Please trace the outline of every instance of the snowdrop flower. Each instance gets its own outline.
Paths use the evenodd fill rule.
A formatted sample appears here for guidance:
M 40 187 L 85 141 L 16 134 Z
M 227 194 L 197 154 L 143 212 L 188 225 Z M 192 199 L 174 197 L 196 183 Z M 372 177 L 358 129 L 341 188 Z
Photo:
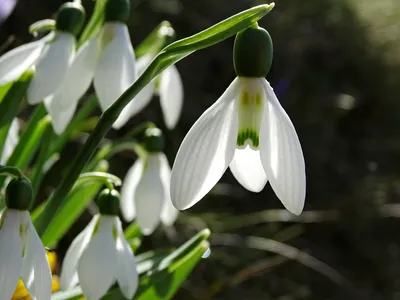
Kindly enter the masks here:
M 18 134 L 19 130 L 19 126 L 18 119 L 14 118 L 9 129 L 3 148 L 0 158 L 0 164 L 6 164 L 7 161 L 12 154 L 15 148 L 19 141 L 19 136 Z
M 130 7 L 130 2 L 127 0 L 111 0 L 106 2 L 105 13 L 105 23 L 95 37 L 86 41 L 80 48 L 72 61 L 66 74 L 65 79 L 59 90 L 45 100 L 46 105 L 54 120 L 53 124 L 56 133 L 60 134 L 64 131 L 74 114 L 79 100 L 89 88 L 93 80 L 95 90 L 98 97 L 101 108 L 104 111 L 135 81 L 137 77 L 134 53 L 126 23 L 129 19 Z M 118 128 L 122 126 L 122 119 L 118 118 L 113 128 Z
M 164 121 L 168 129 L 173 129 L 176 125 L 179 119 L 181 113 L 183 102 L 183 86 L 181 77 L 175 65 L 172 65 L 165 70 L 154 80 L 147 85 L 121 113 L 120 121 L 116 123 L 116 127 L 121 127 L 132 117 L 138 113 L 148 105 L 154 94 L 158 94 L 160 99 L 160 103 L 163 115 Z M 155 56 L 150 53 L 139 58 L 137 62 L 138 74 L 140 75 L 143 73 Z
M 150 235 L 161 222 L 168 227 L 174 223 L 178 215 L 178 211 L 172 204 L 169 191 L 170 185 L 171 170 L 166 155 L 161 152 L 164 147 L 164 142 L 162 132 L 156 128 L 150 128 L 145 131 L 146 139 L 145 141 L 148 154 L 145 158 L 139 158 L 129 170 L 123 182 L 121 190 L 121 211 L 126 221 L 131 221 L 136 217 L 137 222 L 141 230 L 144 235 Z
M 92 220 L 84 230 L 75 238 L 67 252 L 62 265 L 62 269 L 60 279 L 61 289 L 69 289 L 75 286 L 78 281 L 87 300 L 98 300 L 104 295 L 116 279 L 123 294 L 127 298 L 132 299 L 138 287 L 138 274 L 136 268 L 136 262 L 131 248 L 124 236 L 121 223 L 118 217 L 119 207 L 119 195 L 117 191 L 105 189 L 101 194 L 98 200 L 100 214 L 94 216 Z
M 84 18 L 84 11 L 82 6 L 75 2 L 70 2 L 61 6 L 57 15 L 56 26 L 56 30 L 40 40 L 23 45 L 12 50 L 0 57 L 0 86 L 4 85 L 17 79 L 31 66 L 35 66 L 36 72 L 27 92 L 27 100 L 29 104 L 37 104 L 42 101 L 45 97 L 56 91 L 61 85 L 63 81 L 71 59 L 74 55 L 75 43 L 75 36 L 80 30 L 83 24 Z
M 6 192 L 6 208 L 3 212 L 1 217 L 0 242 L 0 290 L 2 299 L 11 299 L 20 276 L 25 286 L 33 300 L 50 300 L 52 288 L 52 277 L 45 250 L 39 237 L 33 225 L 27 210 L 32 199 L 32 189 L 28 180 L 24 179 L 14 179 L 8 184 Z
M 267 31 L 257 25 L 239 33 L 236 38 L 234 48 L 234 64 L 237 77 L 218 100 L 197 120 L 184 139 L 177 154 L 172 170 L 171 185 L 171 196 L 174 206 L 179 209 L 187 209 L 203 198 L 219 180 L 229 166 L 233 174 L 242 186 L 253 192 L 261 192 L 268 179 L 272 188 L 285 207 L 294 214 L 300 214 L 304 206 L 306 181 L 304 159 L 300 143 L 293 124 L 276 97 L 270 85 L 264 78 L 267 74 L 272 61 L 272 41 Z

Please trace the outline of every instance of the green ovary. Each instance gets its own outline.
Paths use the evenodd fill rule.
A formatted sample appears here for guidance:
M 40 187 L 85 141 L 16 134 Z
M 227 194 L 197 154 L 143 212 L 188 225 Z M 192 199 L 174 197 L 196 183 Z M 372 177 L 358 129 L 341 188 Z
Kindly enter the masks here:
M 257 150 L 259 146 L 259 137 L 260 125 L 262 116 L 263 108 L 263 100 L 259 91 L 253 91 L 253 93 L 249 93 L 248 91 L 242 91 L 239 98 L 237 99 L 238 119 L 239 124 L 238 130 L 237 141 L 236 143 L 238 148 L 245 148 L 248 144 L 252 149 Z

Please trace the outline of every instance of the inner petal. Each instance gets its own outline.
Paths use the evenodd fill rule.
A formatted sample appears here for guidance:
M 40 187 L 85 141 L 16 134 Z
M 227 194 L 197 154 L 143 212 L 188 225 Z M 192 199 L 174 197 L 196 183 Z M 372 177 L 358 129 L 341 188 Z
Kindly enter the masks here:
M 239 149 L 243 149 L 249 146 L 254 150 L 257 150 L 259 146 L 259 134 L 264 104 L 264 101 L 262 84 L 259 78 L 241 78 L 240 80 L 241 87 L 239 95 L 236 99 L 236 106 L 238 114 L 238 132 L 236 145 Z

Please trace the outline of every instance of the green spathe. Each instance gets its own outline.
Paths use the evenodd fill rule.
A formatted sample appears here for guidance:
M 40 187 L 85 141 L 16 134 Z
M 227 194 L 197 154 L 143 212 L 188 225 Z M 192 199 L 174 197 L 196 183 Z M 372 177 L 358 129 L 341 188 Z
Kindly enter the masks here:
M 12 180 L 8 185 L 6 189 L 6 193 L 5 202 L 7 207 L 11 209 L 22 210 L 22 211 L 27 210 L 30 206 L 33 197 L 33 193 L 31 184 L 28 179 L 24 178 L 18 178 Z
M 117 190 L 104 189 L 100 194 L 98 199 L 97 202 L 99 209 L 100 214 L 104 215 L 117 216 L 118 216 L 120 208 L 120 196 Z
M 108 0 L 105 6 L 105 21 L 108 22 L 120 22 L 125 23 L 129 20 L 131 7 L 130 6 L 130 0 Z
M 248 28 L 238 33 L 235 40 L 233 54 L 234 67 L 237 75 L 245 77 L 266 77 L 272 63 L 273 53 L 273 45 L 271 37 L 267 31 L 257 25 L 257 26 Z
M 75 36 L 77 36 L 82 30 L 85 18 L 85 11 L 82 5 L 76 2 L 68 2 L 63 4 L 58 11 L 56 21 L 56 29 L 60 31 L 67 32 Z

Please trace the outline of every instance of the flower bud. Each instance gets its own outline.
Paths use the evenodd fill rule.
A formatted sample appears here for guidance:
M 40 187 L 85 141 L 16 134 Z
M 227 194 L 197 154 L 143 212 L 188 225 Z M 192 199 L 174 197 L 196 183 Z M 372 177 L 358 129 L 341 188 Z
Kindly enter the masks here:
M 125 23 L 129 20 L 131 7 L 130 6 L 130 0 L 109 0 L 106 2 L 105 9 L 105 21 L 116 22 L 120 22 Z
M 56 30 L 67 32 L 75 36 L 77 36 L 80 32 L 82 30 L 85 18 L 85 11 L 82 5 L 76 2 L 67 2 L 60 7 L 57 14 L 56 23 Z
M 119 191 L 114 190 L 104 189 L 100 194 L 97 201 L 97 206 L 98 204 L 100 214 L 105 215 L 118 216 L 120 208 L 120 196 L 118 192 Z
M 33 193 L 31 184 L 28 179 L 24 178 L 18 178 L 12 180 L 8 185 L 6 189 L 6 193 L 5 202 L 6 206 L 11 209 L 21 210 L 23 211 L 28 209 L 31 203 L 33 197 Z
M 161 130 L 157 128 L 149 128 L 145 130 L 144 135 L 144 145 L 146 150 L 150 153 L 155 153 L 160 152 L 164 150 L 165 142 L 164 136 Z
M 238 33 L 235 40 L 234 45 L 233 56 L 235 71 L 238 76 L 247 77 L 265 77 L 267 74 L 271 66 L 273 54 L 273 45 L 271 37 L 267 31 L 257 25 L 256 27 L 250 27 Z

